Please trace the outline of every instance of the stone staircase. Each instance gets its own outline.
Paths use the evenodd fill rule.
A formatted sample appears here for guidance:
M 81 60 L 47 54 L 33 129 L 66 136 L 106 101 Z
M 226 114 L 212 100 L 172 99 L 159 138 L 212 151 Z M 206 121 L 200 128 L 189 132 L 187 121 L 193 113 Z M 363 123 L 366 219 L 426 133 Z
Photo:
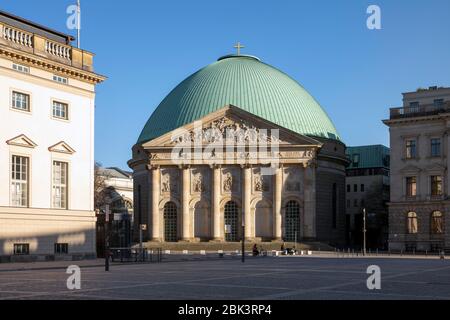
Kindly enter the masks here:
M 209 251 L 216 251 L 220 250 L 227 251 L 232 251 L 241 250 L 242 246 L 242 242 L 225 242 L 221 243 L 213 242 L 202 242 L 188 243 L 184 242 L 170 243 L 164 243 L 146 242 L 142 245 L 148 249 L 162 248 L 163 250 L 180 251 L 186 250 L 191 251 L 198 251 L 202 250 Z M 317 242 L 304 242 L 295 244 L 298 250 L 325 251 L 334 251 L 335 248 L 325 243 Z M 256 242 L 260 250 L 263 249 L 267 251 L 280 250 L 283 242 Z M 251 251 L 255 242 L 245 242 L 245 251 Z M 294 243 L 285 242 L 285 248 L 294 248 Z M 134 247 L 139 246 L 135 244 Z

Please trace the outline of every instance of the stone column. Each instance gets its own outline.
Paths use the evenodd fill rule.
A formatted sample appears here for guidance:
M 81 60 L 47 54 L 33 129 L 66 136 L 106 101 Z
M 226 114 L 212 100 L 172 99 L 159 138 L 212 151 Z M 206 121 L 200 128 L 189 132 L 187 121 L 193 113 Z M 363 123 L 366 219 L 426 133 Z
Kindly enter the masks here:
M 220 205 L 221 181 L 221 170 L 220 166 L 213 166 L 212 169 L 213 172 L 212 177 L 212 209 L 213 231 L 213 241 L 223 241 L 221 226 Z
M 160 223 L 159 203 L 160 193 L 160 167 L 152 167 L 151 170 L 152 174 L 151 197 L 151 219 L 150 219 L 152 226 L 152 241 L 161 242 Z
M 313 163 L 308 165 L 305 169 L 304 180 L 304 238 L 315 239 L 316 237 L 316 165 Z
M 251 166 L 244 166 L 242 170 L 244 171 L 242 175 L 244 180 L 243 189 L 243 216 L 242 218 L 245 223 L 245 239 L 251 241 L 254 237 L 254 227 L 252 223 L 251 214 Z
M 192 241 L 193 237 L 190 231 L 191 229 L 189 206 L 190 194 L 190 168 L 186 166 L 181 168 L 182 174 L 182 241 Z
M 283 187 L 282 174 L 282 167 L 275 169 L 275 174 L 273 178 L 274 183 L 273 184 L 274 195 L 273 198 L 273 236 L 274 240 L 278 241 L 282 241 L 282 191 Z

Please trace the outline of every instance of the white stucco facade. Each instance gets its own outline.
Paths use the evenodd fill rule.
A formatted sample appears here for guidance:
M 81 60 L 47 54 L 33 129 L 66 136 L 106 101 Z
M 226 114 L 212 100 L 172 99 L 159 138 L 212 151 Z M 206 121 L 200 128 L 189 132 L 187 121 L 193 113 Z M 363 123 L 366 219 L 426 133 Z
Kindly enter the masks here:
M 60 45 L 73 53 L 63 61 L 60 56 L 52 57 L 49 51 L 45 56 L 37 54 L 40 36 L 34 33 L 34 54 L 29 53 L 27 46 L 8 37 L 4 29 L 11 28 L 0 20 L 0 257 L 17 257 L 16 244 L 28 244 L 29 252 L 21 256 L 48 256 L 55 255 L 55 244 L 63 244 L 68 246 L 67 255 L 95 256 L 95 247 L 94 178 L 94 129 L 95 85 L 100 79 L 93 81 L 81 77 L 73 66 L 77 57 L 74 47 Z M 12 161 L 14 156 L 27 158 L 26 199 L 19 206 L 13 199 Z M 55 206 L 55 163 L 64 163 L 66 167 L 65 174 L 65 200 L 63 205 Z M 28 96 L 27 110 L 19 110 L 13 106 L 13 91 Z M 66 107 L 65 117 L 56 117 L 53 113 L 53 102 L 63 103 Z M 53 79 L 55 75 L 67 79 L 67 83 L 61 83 Z M 26 72 L 16 70 L 17 65 L 27 68 Z M 85 73 L 95 75 L 91 72 L 78 70 Z M 18 33 L 22 29 L 14 28 Z

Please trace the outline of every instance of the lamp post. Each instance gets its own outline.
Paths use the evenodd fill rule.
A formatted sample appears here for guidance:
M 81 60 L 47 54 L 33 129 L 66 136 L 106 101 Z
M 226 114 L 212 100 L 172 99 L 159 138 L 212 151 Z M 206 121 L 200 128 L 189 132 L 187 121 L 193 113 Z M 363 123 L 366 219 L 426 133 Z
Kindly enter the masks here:
M 110 209 L 109 205 L 106 205 L 105 208 L 105 223 L 104 227 L 105 235 L 105 271 L 108 272 L 109 270 L 109 231 L 108 227 L 110 215 Z
M 245 263 L 245 220 L 243 215 L 242 224 L 242 263 Z
M 366 256 L 366 224 L 366 210 L 367 209 L 363 208 L 363 256 Z

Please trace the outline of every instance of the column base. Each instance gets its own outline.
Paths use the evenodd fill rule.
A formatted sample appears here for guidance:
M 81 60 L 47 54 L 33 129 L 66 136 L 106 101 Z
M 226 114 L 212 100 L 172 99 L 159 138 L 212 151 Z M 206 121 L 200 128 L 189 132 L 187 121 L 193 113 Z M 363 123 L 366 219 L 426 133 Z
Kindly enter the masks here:
M 280 236 L 280 238 L 275 238 L 270 241 L 272 242 L 283 242 L 283 240 Z
M 180 240 L 179 241 L 179 242 L 184 243 L 191 243 L 195 242 L 195 238 L 184 238 Z
M 222 243 L 226 241 L 222 238 L 218 237 L 217 237 L 212 239 L 208 242 L 213 243 Z
M 149 241 L 151 242 L 158 243 L 162 243 L 163 242 L 161 238 L 153 238 Z

